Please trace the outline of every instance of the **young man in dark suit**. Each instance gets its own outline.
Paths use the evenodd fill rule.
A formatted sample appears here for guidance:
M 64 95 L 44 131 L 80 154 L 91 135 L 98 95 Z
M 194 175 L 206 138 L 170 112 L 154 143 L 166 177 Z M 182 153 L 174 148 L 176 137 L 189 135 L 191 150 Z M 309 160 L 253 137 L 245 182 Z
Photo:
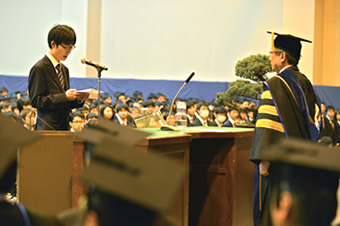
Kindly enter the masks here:
M 129 108 L 127 104 L 122 103 L 117 106 L 117 113 L 115 118 L 114 121 L 115 122 L 123 126 L 137 127 L 133 119 L 130 114 Z
M 30 100 L 33 107 L 37 108 L 38 112 L 38 118 L 35 126 L 35 130 L 69 130 L 69 117 L 70 109 L 82 107 L 88 96 L 87 94 L 80 94 L 74 89 L 70 89 L 69 80 L 69 72 L 67 67 L 60 62 L 65 61 L 70 53 L 75 47 L 76 39 L 76 35 L 73 29 L 66 25 L 56 25 L 49 31 L 48 38 L 48 42 L 50 49 L 47 54 L 32 67 L 29 74 L 29 82 L 28 87 Z
M 211 122 L 208 120 L 207 119 L 209 116 L 209 103 L 205 102 L 201 102 L 197 104 L 197 111 L 199 114 L 199 116 L 188 126 L 216 126 L 215 123 Z

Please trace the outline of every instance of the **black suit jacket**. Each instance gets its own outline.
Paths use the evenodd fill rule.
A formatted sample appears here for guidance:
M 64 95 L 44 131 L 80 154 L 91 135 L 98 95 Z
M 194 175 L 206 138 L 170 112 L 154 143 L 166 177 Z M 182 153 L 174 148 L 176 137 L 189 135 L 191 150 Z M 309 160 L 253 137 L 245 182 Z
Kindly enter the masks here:
M 193 123 L 189 125 L 189 127 L 194 126 L 203 126 L 201 122 L 197 117 L 193 122 Z M 208 126 L 217 126 L 214 122 L 210 122 L 208 119 L 207 122 Z
M 77 101 L 68 101 L 66 97 L 65 91 L 69 89 L 69 72 L 67 67 L 62 64 L 61 69 L 62 70 L 65 84 L 65 90 L 62 87 L 60 81 L 53 65 L 49 58 L 46 55 L 30 69 L 28 87 L 30 100 L 33 107 L 37 108 L 38 112 L 38 116 L 35 128 L 37 130 L 69 130 L 69 114 L 71 108 L 77 108 L 83 106 L 83 102 L 79 104 Z M 44 122 L 40 119 L 44 119 Z
M 230 120 L 229 119 L 225 122 L 224 123 L 222 126 L 225 127 L 234 127 Z
M 127 126 L 130 127 L 136 127 L 136 125 L 134 119 L 129 115 L 128 114 L 127 121 Z M 118 124 L 120 124 L 120 122 L 118 118 L 116 116 L 115 119 L 113 121 Z
M 333 129 L 330 121 L 327 117 L 323 117 L 322 123 L 322 127 L 320 135 L 320 139 L 325 136 L 332 138 L 333 144 L 334 146 L 338 142 L 337 135 L 337 121 L 336 123 L 333 119 L 332 121 L 334 125 L 334 129 Z

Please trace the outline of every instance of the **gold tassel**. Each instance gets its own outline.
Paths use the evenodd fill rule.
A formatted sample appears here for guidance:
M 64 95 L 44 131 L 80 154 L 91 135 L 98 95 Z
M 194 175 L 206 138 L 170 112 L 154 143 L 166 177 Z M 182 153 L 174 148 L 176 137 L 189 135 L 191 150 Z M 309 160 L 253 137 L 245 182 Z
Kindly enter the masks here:
M 271 52 L 275 52 L 276 50 L 274 43 L 274 39 L 275 31 L 272 31 L 271 36 Z

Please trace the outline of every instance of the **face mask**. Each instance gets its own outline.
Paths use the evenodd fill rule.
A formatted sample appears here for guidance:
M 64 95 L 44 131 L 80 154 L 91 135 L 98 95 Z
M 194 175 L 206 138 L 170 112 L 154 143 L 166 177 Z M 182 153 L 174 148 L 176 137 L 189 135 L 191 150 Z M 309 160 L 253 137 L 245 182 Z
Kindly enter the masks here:
M 221 123 L 222 123 L 226 120 L 226 116 L 222 115 L 218 116 L 217 115 L 217 120 Z
M 200 116 L 204 119 L 206 119 L 209 115 L 209 111 L 207 110 L 202 110 L 200 114 Z

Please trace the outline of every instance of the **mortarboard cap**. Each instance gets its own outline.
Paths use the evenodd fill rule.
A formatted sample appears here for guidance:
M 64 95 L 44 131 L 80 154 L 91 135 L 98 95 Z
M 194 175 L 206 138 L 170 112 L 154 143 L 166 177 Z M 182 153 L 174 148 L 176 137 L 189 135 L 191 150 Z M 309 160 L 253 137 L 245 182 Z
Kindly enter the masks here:
M 330 148 L 326 146 L 316 143 L 309 141 L 292 138 L 288 140 L 284 139 L 274 145 L 269 147 L 265 149 L 259 153 L 259 158 L 265 160 L 272 162 L 280 162 L 315 169 L 323 170 L 327 171 L 340 172 L 340 151 L 336 148 Z
M 301 41 L 311 43 L 311 41 L 304 39 L 288 34 L 280 34 L 274 31 L 273 32 L 267 31 L 267 33 L 271 34 L 271 51 L 273 51 L 274 52 L 276 48 L 281 49 L 287 52 L 292 55 L 292 57 L 299 61 L 301 53 Z M 274 41 L 274 35 L 278 35 L 277 36 Z
M 188 171 L 184 166 L 174 161 L 161 156 L 142 152 L 132 147 L 129 147 L 123 144 L 114 142 L 113 140 L 105 139 L 96 149 L 92 157 L 90 165 L 85 168 L 80 178 L 84 181 L 94 185 L 96 190 L 100 190 L 120 199 L 125 200 L 126 202 L 135 204 L 143 208 L 151 210 L 162 215 L 166 213 L 173 203 L 174 198 L 178 193 L 184 177 Z
M 9 117 L 3 116 L 5 115 L 0 114 L 0 141 L 1 145 L 0 152 L 0 179 L 10 166 L 15 162 L 17 154 L 17 148 L 21 145 L 25 144 L 38 138 L 39 136 L 38 134 L 28 130 L 22 126 L 22 124 L 15 122 Z
M 110 139 L 117 143 L 132 147 L 149 135 L 150 134 L 130 128 L 122 126 L 116 123 L 108 121 L 104 119 L 99 119 L 97 124 L 91 126 L 84 129 L 79 132 L 70 134 L 72 136 L 78 138 L 97 145 L 101 143 L 105 139 Z

